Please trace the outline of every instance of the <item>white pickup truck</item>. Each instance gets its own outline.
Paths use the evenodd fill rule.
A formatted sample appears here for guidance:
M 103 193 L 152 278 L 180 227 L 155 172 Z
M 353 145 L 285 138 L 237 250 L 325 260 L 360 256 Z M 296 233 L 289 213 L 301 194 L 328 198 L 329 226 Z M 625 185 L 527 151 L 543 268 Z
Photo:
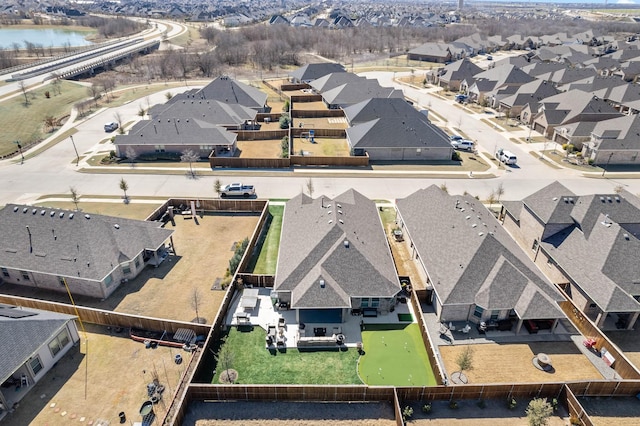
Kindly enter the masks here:
M 220 198 L 235 197 L 241 197 L 248 198 L 255 195 L 255 190 L 253 185 L 244 185 L 240 183 L 231 183 L 222 188 L 220 192 Z

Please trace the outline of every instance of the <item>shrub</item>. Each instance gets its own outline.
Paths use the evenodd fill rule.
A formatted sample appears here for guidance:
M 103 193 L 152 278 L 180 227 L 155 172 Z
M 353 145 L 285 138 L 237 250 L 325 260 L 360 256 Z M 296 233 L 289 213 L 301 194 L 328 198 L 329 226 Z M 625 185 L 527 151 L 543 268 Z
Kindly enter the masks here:
M 233 256 L 229 261 L 229 272 L 232 276 L 236 271 L 239 265 L 243 255 L 249 243 L 249 239 L 245 238 L 241 244 L 237 245 Z
M 432 408 L 432 404 L 431 403 L 427 403 L 422 406 L 422 412 L 427 414 L 431 412 Z
M 507 400 L 507 407 L 512 410 L 516 408 L 517 406 L 517 402 L 515 398 L 511 398 Z
M 588 164 L 591 165 L 595 164 L 594 163 L 594 159 L 590 158 L 588 160 Z
M 455 161 L 461 161 L 461 156 L 459 152 L 454 150 L 452 154 L 452 160 Z
M 406 421 L 410 419 L 413 415 L 413 408 L 409 406 L 405 406 L 402 412 L 402 416 L 404 421 Z
M 531 400 L 526 410 L 527 418 L 528 422 L 530 426 L 543 426 L 547 425 L 548 419 L 553 413 L 553 409 L 552 405 L 548 402 L 546 398 L 536 398 Z
M 451 400 L 449 403 L 449 408 L 454 410 L 459 408 L 458 402 L 454 400 Z
M 487 405 L 485 400 L 483 399 L 482 399 L 477 402 L 477 406 L 482 409 L 485 409 Z
M 286 113 L 282 113 L 279 120 L 279 127 L 282 129 L 287 129 L 290 127 L 290 123 L 291 121 L 289 115 Z

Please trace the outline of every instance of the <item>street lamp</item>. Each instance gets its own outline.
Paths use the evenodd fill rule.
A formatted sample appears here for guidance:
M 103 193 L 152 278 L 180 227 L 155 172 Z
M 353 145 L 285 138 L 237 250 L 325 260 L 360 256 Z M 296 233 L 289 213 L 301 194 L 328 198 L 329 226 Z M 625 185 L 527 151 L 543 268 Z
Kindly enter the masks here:
M 76 166 L 80 165 L 79 164 L 79 155 L 75 144 L 73 138 L 71 134 L 70 136 L 69 136 L 73 146 L 75 152 L 77 157 Z
M 609 165 L 609 163 L 613 155 L 613 153 L 612 151 L 609 155 L 607 162 L 605 166 L 605 168 L 603 168 L 602 177 L 604 177 L 607 169 Z
M 21 148 L 22 148 L 20 141 L 15 141 L 16 144 L 19 150 L 19 152 L 21 156 L 21 164 L 25 163 L 24 162 L 24 156 Z

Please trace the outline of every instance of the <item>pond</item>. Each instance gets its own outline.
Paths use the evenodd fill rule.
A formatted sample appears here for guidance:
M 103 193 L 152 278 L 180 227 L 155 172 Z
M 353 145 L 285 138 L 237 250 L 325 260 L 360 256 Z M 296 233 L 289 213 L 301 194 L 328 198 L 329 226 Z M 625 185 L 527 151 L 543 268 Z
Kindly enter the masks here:
M 0 48 L 4 49 L 8 49 L 12 48 L 13 43 L 18 43 L 21 48 L 25 48 L 25 41 L 33 43 L 37 45 L 41 45 L 46 48 L 51 46 L 56 47 L 71 46 L 71 47 L 88 45 L 92 43 L 84 38 L 89 33 L 60 29 L 54 29 L 50 28 L 36 29 L 0 28 Z

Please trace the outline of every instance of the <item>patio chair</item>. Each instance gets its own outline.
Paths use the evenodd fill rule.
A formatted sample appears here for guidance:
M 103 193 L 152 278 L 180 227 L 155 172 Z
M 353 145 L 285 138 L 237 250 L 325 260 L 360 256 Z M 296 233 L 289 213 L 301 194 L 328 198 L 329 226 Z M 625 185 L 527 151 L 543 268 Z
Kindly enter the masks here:
M 455 324 L 454 326 L 452 322 L 450 322 L 448 327 L 450 331 L 455 331 L 456 329 Z
M 471 326 L 468 324 L 466 324 L 465 327 L 463 327 L 460 331 L 464 334 L 468 334 L 471 329 Z

